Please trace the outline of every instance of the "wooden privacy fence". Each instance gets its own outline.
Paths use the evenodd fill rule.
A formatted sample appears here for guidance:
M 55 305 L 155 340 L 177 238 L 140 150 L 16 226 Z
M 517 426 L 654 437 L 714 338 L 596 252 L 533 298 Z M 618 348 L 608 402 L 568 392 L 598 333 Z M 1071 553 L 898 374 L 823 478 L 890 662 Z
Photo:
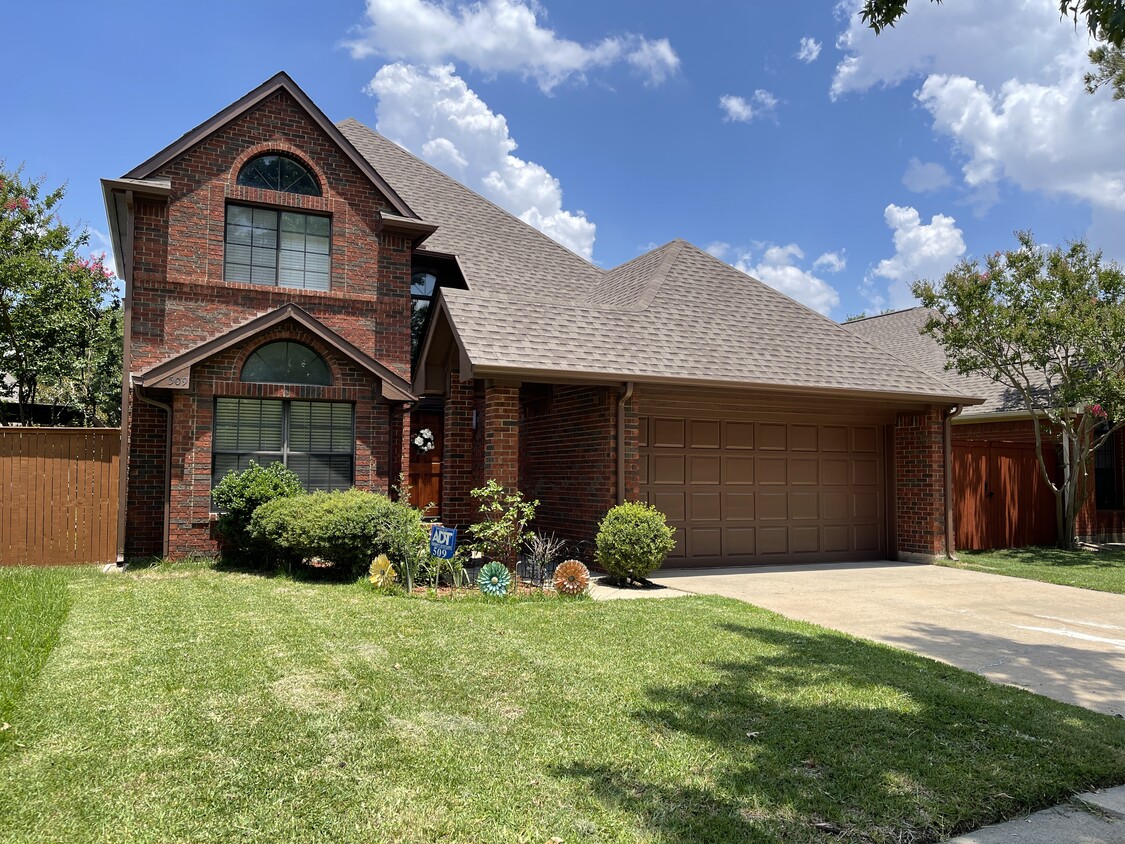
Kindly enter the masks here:
M 120 430 L 75 428 L 0 428 L 0 565 L 51 565 L 113 562 L 117 557 L 117 537 Z

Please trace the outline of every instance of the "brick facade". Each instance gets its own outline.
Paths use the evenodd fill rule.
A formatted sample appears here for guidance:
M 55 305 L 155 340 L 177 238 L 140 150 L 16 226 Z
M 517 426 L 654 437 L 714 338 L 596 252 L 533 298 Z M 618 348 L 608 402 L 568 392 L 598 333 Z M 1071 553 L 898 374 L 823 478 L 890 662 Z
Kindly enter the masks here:
M 895 475 L 894 484 L 894 500 L 898 556 L 902 559 L 925 559 L 945 553 L 945 509 L 942 411 L 938 408 L 922 411 L 899 412 L 896 417 L 893 434 Z
M 140 373 L 262 314 L 293 302 L 404 379 L 410 376 L 411 242 L 399 234 L 375 231 L 379 211 L 391 208 L 388 201 L 285 90 L 278 91 L 153 174 L 171 181 L 172 195 L 166 203 L 141 198 L 135 203 L 133 268 L 130 281 L 131 323 L 130 371 Z M 193 367 L 190 391 L 149 390 L 153 399 L 173 404 L 173 448 L 170 512 L 170 554 L 215 551 L 209 511 L 213 398 L 220 395 L 288 396 L 353 402 L 356 422 L 355 485 L 386 492 L 408 468 L 407 430 L 402 413 L 381 399 L 377 380 L 293 325 L 276 329 Z M 330 291 L 312 291 L 223 281 L 226 208 L 229 202 L 323 213 L 331 217 Z M 161 554 L 161 527 L 164 504 L 164 413 L 135 399 L 131 413 L 126 528 L 126 556 Z M 242 359 L 267 338 L 303 341 L 323 355 L 338 377 L 331 388 L 244 384 L 238 380 Z M 239 186 L 235 183 L 242 164 L 267 151 L 287 154 L 306 164 L 319 180 L 323 196 L 314 197 Z

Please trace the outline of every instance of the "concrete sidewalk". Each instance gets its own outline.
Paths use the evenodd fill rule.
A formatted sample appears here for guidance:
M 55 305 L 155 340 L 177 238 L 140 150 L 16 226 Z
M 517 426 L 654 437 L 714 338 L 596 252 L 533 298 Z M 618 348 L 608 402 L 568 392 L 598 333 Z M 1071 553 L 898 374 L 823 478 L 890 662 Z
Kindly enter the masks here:
M 1053 844 L 1125 844 L 1125 786 L 1080 795 L 1071 803 L 1035 813 L 1025 818 L 991 826 L 950 840 L 947 844 Z

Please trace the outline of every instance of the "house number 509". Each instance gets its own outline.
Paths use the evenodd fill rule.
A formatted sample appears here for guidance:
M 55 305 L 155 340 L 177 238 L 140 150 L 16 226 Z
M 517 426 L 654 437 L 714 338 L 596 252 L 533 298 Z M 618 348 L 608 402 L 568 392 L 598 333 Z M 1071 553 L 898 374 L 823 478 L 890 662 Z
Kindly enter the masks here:
M 179 387 L 181 388 L 189 386 L 189 376 L 178 375 L 176 376 L 170 376 L 165 379 L 165 386 L 174 388 Z

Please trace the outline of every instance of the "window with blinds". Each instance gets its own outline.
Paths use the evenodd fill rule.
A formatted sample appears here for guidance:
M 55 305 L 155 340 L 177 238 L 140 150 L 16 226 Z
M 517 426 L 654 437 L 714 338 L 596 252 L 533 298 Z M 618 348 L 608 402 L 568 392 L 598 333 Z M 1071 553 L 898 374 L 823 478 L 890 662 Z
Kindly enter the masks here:
M 307 491 L 349 489 L 354 481 L 354 409 L 350 403 L 232 398 L 216 398 L 215 403 L 212 485 L 230 472 L 247 468 L 251 460 L 262 466 L 280 461 L 297 474 Z
M 330 219 L 324 216 L 231 204 L 227 208 L 225 247 L 224 277 L 227 281 L 316 290 L 328 290 L 330 275 Z

